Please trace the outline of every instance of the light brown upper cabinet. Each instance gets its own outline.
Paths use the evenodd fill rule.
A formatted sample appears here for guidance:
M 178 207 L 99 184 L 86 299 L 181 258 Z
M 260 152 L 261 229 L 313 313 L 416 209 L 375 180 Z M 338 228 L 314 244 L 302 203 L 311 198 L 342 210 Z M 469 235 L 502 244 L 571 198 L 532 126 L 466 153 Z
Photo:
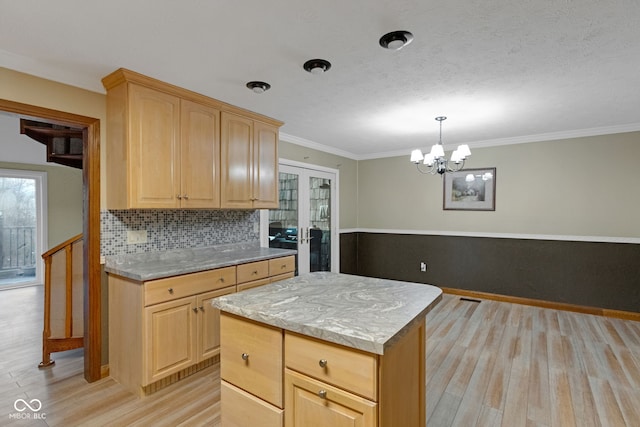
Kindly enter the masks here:
M 282 122 L 244 110 L 205 96 L 120 68 L 102 80 L 107 92 L 107 209 L 226 208 L 264 208 L 277 206 L 277 155 L 278 129 Z M 250 135 L 246 137 L 250 144 L 246 148 L 251 159 L 247 166 L 246 183 L 240 183 L 235 172 L 230 183 L 234 189 L 227 189 L 221 175 L 229 170 L 229 166 L 221 162 L 221 117 L 228 114 L 248 122 Z M 236 194 L 236 186 L 248 189 L 250 204 L 221 203 L 221 194 Z M 237 161 L 237 151 L 232 158 Z
M 261 209 L 278 207 L 278 127 L 230 113 L 223 112 L 221 120 L 222 124 L 221 137 L 221 207 L 239 209 L 252 208 Z

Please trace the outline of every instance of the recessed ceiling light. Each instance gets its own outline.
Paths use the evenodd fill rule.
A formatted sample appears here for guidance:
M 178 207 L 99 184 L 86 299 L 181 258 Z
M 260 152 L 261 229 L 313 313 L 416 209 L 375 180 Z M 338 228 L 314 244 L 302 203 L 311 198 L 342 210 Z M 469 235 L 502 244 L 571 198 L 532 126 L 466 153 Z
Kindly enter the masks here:
M 413 34 L 407 31 L 402 30 L 390 32 L 384 35 L 380 38 L 379 43 L 383 48 L 394 50 L 399 50 L 409 44 L 410 44 L 413 39 Z
M 307 71 L 313 74 L 321 74 L 327 71 L 331 68 L 331 63 L 323 59 L 313 59 L 304 63 L 303 68 Z
M 270 89 L 271 85 L 265 82 L 259 81 L 251 81 L 246 84 L 247 88 L 251 89 L 254 93 L 258 93 L 259 94 L 264 92 Z

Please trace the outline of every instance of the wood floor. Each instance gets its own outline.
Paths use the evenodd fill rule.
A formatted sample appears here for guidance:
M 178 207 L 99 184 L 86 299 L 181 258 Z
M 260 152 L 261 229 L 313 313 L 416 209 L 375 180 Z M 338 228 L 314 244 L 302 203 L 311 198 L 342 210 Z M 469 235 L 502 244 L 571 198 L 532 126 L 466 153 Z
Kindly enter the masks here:
M 640 426 L 640 323 L 484 300 L 480 303 L 463 301 L 458 297 L 446 295 L 427 317 L 427 423 L 428 427 L 473 426 L 541 427 L 546 426 Z M 42 321 L 42 292 L 40 286 L 0 292 L 0 425 L 96 426 L 101 425 L 178 426 L 219 425 L 219 369 L 216 365 L 143 399 L 138 399 L 109 378 L 90 384 L 83 381 L 82 350 L 53 354 L 56 365 L 39 371 Z M 37 421 L 30 409 L 20 413 L 13 407 L 17 399 L 42 401 Z M 15 414 L 30 414 L 31 419 L 18 419 Z

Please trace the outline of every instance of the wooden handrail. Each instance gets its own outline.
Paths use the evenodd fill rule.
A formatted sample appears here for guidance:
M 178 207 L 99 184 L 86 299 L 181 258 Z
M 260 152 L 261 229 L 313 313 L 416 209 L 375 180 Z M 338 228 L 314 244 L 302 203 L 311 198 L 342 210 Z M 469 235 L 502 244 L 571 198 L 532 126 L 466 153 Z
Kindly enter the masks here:
M 77 241 L 82 239 L 83 238 L 83 234 L 79 234 L 61 243 L 42 254 L 42 258 L 45 259 L 52 256 L 55 253 L 63 249 L 67 246 L 71 245 Z
M 74 283 L 74 273 L 83 267 L 82 260 L 79 265 L 73 263 L 74 253 L 74 245 L 83 244 L 83 235 L 79 234 L 54 247 L 42 255 L 45 263 L 44 302 L 43 356 L 39 367 L 45 367 L 56 363 L 49 357 L 52 352 L 64 351 L 82 347 L 84 343 L 83 334 L 73 334 L 74 317 L 73 302 L 74 288 L 83 290 L 83 283 Z M 52 294 L 54 290 L 52 283 L 53 257 L 64 251 L 64 274 L 62 278 L 63 283 L 58 282 L 54 292 L 64 292 L 64 327 L 57 327 L 58 330 L 64 329 L 64 336 L 51 338 L 51 312 Z M 55 301 L 60 302 L 60 298 L 55 298 Z M 56 326 L 62 326 L 59 321 Z M 79 315 L 82 316 L 82 310 Z

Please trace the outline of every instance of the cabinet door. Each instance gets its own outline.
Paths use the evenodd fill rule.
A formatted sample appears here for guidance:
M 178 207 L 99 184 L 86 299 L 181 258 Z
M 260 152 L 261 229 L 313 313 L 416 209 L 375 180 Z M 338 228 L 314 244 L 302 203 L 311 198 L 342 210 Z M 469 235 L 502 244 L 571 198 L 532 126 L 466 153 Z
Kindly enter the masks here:
M 223 380 L 221 382 L 221 416 L 222 426 L 227 427 L 282 427 L 283 423 L 283 410 L 273 406 L 233 385 Z
M 253 174 L 253 158 L 252 154 L 253 138 L 253 121 L 230 113 L 222 112 L 221 118 L 221 208 L 251 208 L 253 204 L 252 178 Z
M 181 208 L 218 208 L 220 204 L 220 196 L 219 192 L 220 182 L 219 174 L 220 156 L 219 127 L 220 111 L 211 107 L 185 100 L 181 100 L 181 189 L 180 193 L 181 199 Z
M 328 426 L 342 426 L 373 427 L 377 425 L 377 405 L 373 402 L 310 378 L 293 371 L 285 369 L 285 427 Z
M 175 208 L 180 206 L 177 196 L 180 192 L 180 151 L 179 147 L 180 101 L 177 97 L 143 87 L 130 84 L 129 127 L 129 180 L 128 187 L 130 208 Z M 123 168 L 128 166 L 123 164 Z
M 205 360 L 219 353 L 220 345 L 220 310 L 211 306 L 211 300 L 217 297 L 235 292 L 235 286 L 205 293 L 201 295 L 197 296 L 198 318 L 197 322 L 197 348 L 198 362 Z
M 253 189 L 254 207 L 260 209 L 277 209 L 279 200 L 278 189 L 278 128 L 261 122 L 254 122 L 253 173 Z
M 283 391 L 283 338 L 281 329 L 243 319 L 223 312 L 221 316 L 221 378 L 226 381 L 282 409 Z
M 145 358 L 145 380 L 143 385 L 146 385 L 196 363 L 196 343 L 194 338 L 196 329 L 196 297 L 190 297 L 146 307 L 144 316 L 145 342 L 143 354 Z

